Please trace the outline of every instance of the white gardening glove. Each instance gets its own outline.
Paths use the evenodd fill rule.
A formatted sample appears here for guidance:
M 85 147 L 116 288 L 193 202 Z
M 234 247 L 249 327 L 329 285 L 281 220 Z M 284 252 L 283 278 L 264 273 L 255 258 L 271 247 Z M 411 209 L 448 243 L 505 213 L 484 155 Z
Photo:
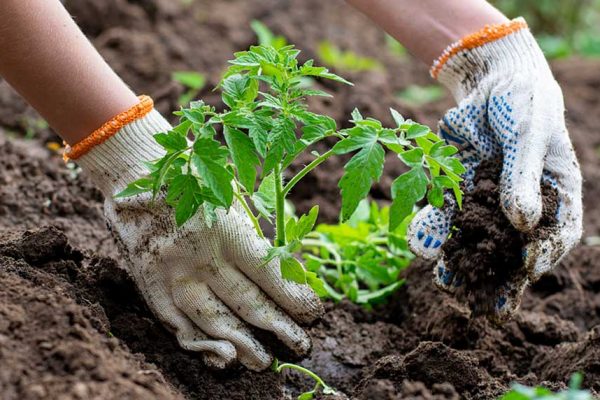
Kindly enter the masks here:
M 145 300 L 158 318 L 175 333 L 180 346 L 188 350 L 204 352 L 205 362 L 216 367 L 223 367 L 236 360 L 252 370 L 261 370 L 269 367 L 273 358 L 253 334 L 250 325 L 272 332 L 285 344 L 300 355 L 305 355 L 311 348 L 310 338 L 297 323 L 310 323 L 322 314 L 322 306 L 318 298 L 309 287 L 292 283 L 282 278 L 276 260 L 261 267 L 270 244 L 265 240 L 259 238 L 247 217 L 234 206 L 228 211 L 218 211 L 218 220 L 209 228 L 203 221 L 202 216 L 195 216 L 179 229 L 176 225 L 173 210 L 160 198 L 153 203 L 150 194 L 114 199 L 113 195 L 124 189 L 126 185 L 147 173 L 142 161 L 156 160 L 164 154 L 151 135 L 169 130 L 172 126 L 155 110 L 126 125 L 109 139 L 95 146 L 77 160 L 105 195 L 105 214 L 114 235 L 120 243 L 123 255 L 127 260 L 128 268 Z
M 465 177 L 465 191 L 472 189 L 475 170 L 482 160 L 497 160 L 502 166 L 500 181 L 500 201 L 503 211 L 517 230 L 524 232 L 534 231 L 542 213 L 541 182 L 546 181 L 557 189 L 559 202 L 556 225 L 550 234 L 528 244 L 524 250 L 523 266 L 528 276 L 507 284 L 495 300 L 495 318 L 504 320 L 517 310 L 525 286 L 553 267 L 580 239 L 582 232 L 581 172 L 565 124 L 562 92 L 552 74 L 543 54 L 523 19 L 519 18 L 507 24 L 489 27 L 467 37 L 448 48 L 432 68 L 432 74 L 453 93 L 458 106 L 449 110 L 439 123 L 439 135 L 460 149 L 459 156 L 468 170 Z M 449 291 L 463 282 L 463 278 L 447 268 L 441 248 L 449 235 L 457 203 L 449 201 L 443 210 L 427 206 L 416 215 L 410 227 L 410 248 L 425 259 L 437 259 L 438 263 L 434 269 L 435 283 L 440 287 Z

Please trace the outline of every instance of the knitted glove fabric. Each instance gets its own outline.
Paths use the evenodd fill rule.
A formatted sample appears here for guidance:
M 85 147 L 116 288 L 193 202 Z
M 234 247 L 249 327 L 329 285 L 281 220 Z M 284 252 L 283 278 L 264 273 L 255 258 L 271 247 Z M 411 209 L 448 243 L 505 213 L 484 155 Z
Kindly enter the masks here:
M 223 367 L 237 360 L 253 371 L 268 368 L 273 358 L 252 333 L 251 325 L 273 332 L 280 340 L 298 354 L 305 355 L 311 348 L 310 338 L 297 323 L 310 323 L 322 314 L 322 306 L 318 298 L 308 286 L 295 284 L 282 278 L 276 260 L 263 267 L 263 258 L 271 244 L 259 238 L 246 215 L 235 205 L 228 211 L 218 209 L 216 222 L 209 228 L 201 216 L 193 218 L 180 228 L 176 226 L 173 210 L 160 197 L 152 203 L 151 195 L 146 193 L 127 198 L 113 198 L 129 183 L 148 173 L 141 162 L 163 157 L 163 150 L 153 139 L 154 134 L 167 131 L 172 128 L 158 112 L 153 110 L 124 125 L 107 139 L 86 149 L 77 161 L 105 195 L 104 209 L 107 220 L 127 262 L 129 271 L 152 312 L 176 335 L 180 346 L 188 350 L 203 352 L 204 359 L 210 366 Z M 76 144 L 70 153 L 80 150 Z
M 467 192 L 472 189 L 475 170 L 482 160 L 497 160 L 502 166 L 500 180 L 500 201 L 503 211 L 517 230 L 524 232 L 534 231 L 542 213 L 541 182 L 548 182 L 557 190 L 559 203 L 556 225 L 547 236 L 529 243 L 524 250 L 523 268 L 527 271 L 526 278 L 508 283 L 508 287 L 500 291 L 495 302 L 495 319 L 504 320 L 511 316 L 518 307 L 525 286 L 553 267 L 580 239 L 582 232 L 581 172 L 565 125 L 563 95 L 539 47 L 523 19 L 517 19 L 507 24 L 487 27 L 450 46 L 432 67 L 431 74 L 452 92 L 458 106 L 449 110 L 439 122 L 439 134 L 461 150 L 459 156 L 468 170 L 465 177 L 465 188 Z M 427 259 L 437 259 L 438 263 L 434 269 L 434 281 L 440 288 L 450 291 L 464 280 L 446 266 L 441 248 L 448 237 L 457 203 L 450 201 L 442 210 L 429 206 L 424 208 L 415 217 L 410 227 L 410 246 L 415 253 Z

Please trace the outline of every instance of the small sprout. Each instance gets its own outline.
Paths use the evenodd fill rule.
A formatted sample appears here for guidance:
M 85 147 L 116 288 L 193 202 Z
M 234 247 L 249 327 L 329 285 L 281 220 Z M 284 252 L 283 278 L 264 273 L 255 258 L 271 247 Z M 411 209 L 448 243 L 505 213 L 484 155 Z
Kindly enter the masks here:
M 434 102 L 440 99 L 444 96 L 444 90 L 440 86 L 436 85 L 421 86 L 417 85 L 410 85 L 398 93 L 397 97 L 404 103 L 411 106 L 418 107 Z
M 289 363 L 285 363 L 279 364 L 279 360 L 275 359 L 272 365 L 273 372 L 281 373 L 285 369 L 289 369 L 297 371 L 306 375 L 311 378 L 315 381 L 315 385 L 312 390 L 304 392 L 297 397 L 297 400 L 309 400 L 314 399 L 317 394 L 321 393 L 327 395 L 333 395 L 337 394 L 336 390 L 328 385 L 316 374 L 308 369 L 303 367 L 296 364 Z
M 342 50 L 332 43 L 328 41 L 321 41 L 318 46 L 317 53 L 321 61 L 326 64 L 341 71 L 357 72 L 362 71 L 371 71 L 381 69 L 382 65 L 376 60 L 372 58 L 361 56 L 349 50 L 345 51 Z
M 583 375 L 580 373 L 576 373 L 572 375 L 568 389 L 557 393 L 552 392 L 551 390 L 540 386 L 534 387 L 530 387 L 519 384 L 513 384 L 511 390 L 502 396 L 499 400 L 595 400 L 589 390 L 580 390 L 583 379 Z
M 172 79 L 182 85 L 187 89 L 185 93 L 180 96 L 177 103 L 181 106 L 187 105 L 192 99 L 198 95 L 198 94 L 206 84 L 206 78 L 202 74 L 192 71 L 177 71 L 172 73 Z
M 276 35 L 263 23 L 257 20 L 253 20 L 251 23 L 251 27 L 257 36 L 258 40 L 258 44 L 264 46 L 270 46 L 276 49 L 279 49 L 283 47 L 288 45 L 288 41 L 284 36 L 280 35 Z

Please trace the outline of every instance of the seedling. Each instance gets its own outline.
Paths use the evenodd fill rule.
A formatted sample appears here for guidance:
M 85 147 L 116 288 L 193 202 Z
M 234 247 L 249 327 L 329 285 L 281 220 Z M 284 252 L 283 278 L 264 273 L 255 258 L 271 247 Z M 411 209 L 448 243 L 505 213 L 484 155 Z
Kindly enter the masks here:
M 298 218 L 286 218 L 284 208 L 286 197 L 301 179 L 331 156 L 351 154 L 338 185 L 341 191 L 341 222 L 348 221 L 383 172 L 385 149 L 395 153 L 410 169 L 395 179 L 391 189 L 392 202 L 389 211 L 388 230 L 393 233 L 413 211 L 415 204 L 425 198 L 434 206 L 442 207 L 446 190 L 461 205 L 462 194 L 459 184 L 465 168 L 454 155 L 458 149 L 448 145 L 425 126 L 403 118 L 396 110 L 390 110 L 395 126 L 385 127 L 376 119 L 363 117 L 357 109 L 352 112 L 349 128 L 339 130 L 333 118 L 308 111 L 306 99 L 311 96 L 331 96 L 326 92 L 301 87 L 300 83 L 305 76 L 330 80 L 345 84 L 351 83 L 308 60 L 303 65 L 296 60 L 300 51 L 292 47 L 252 46 L 249 50 L 236 53 L 219 86 L 225 106 L 219 113 L 214 107 L 197 100 L 174 114 L 180 116 L 180 123 L 170 131 L 156 134 L 154 139 L 167 151 L 163 158 L 147 163 L 150 174 L 128 185 L 118 196 L 129 196 L 151 191 L 155 198 L 165 188 L 165 201 L 174 208 L 176 224 L 180 226 L 199 213 L 209 226 L 215 220 L 217 208 L 229 209 L 235 199 L 251 220 L 259 236 L 265 238 L 259 224 L 259 218 L 275 222 L 274 246 L 265 257 L 265 263 L 278 258 L 283 278 L 303 284 L 309 284 L 320 296 L 328 293 L 323 282 L 314 271 L 304 269 L 294 254 L 302 249 L 303 241 L 312 230 L 318 215 L 318 205 Z M 321 153 L 313 150 L 314 159 L 287 181 L 287 169 L 301 155 L 322 141 L 328 150 Z M 218 130 L 222 131 L 226 146 L 216 140 Z
M 444 94 L 443 90 L 440 86 L 436 85 L 418 86 L 420 85 L 410 85 L 398 93 L 398 98 L 405 104 L 415 107 L 419 107 L 438 100 L 442 98 Z
M 376 60 L 372 58 L 361 56 L 349 50 L 344 51 L 329 41 L 321 41 L 318 46 L 317 53 L 321 61 L 327 65 L 342 71 L 358 72 L 359 71 L 370 71 L 382 68 L 382 65 Z
M 177 103 L 181 106 L 188 104 L 191 100 L 195 98 L 206 83 L 206 79 L 204 75 L 193 71 L 177 71 L 172 73 L 172 79 L 182 85 L 187 89 L 185 93 L 180 96 Z
M 284 36 L 280 35 L 276 35 L 263 23 L 257 20 L 253 20 L 251 23 L 251 27 L 257 36 L 258 40 L 258 44 L 264 46 L 270 46 L 276 49 L 278 49 L 288 45 L 288 41 Z
M 583 378 L 582 373 L 575 373 L 571 378 L 569 386 L 569 389 L 556 393 L 552 392 L 551 390 L 543 387 L 530 387 L 518 384 L 513 384 L 511 391 L 503 395 L 499 400 L 593 400 L 595 399 L 589 391 L 580 389 Z
M 312 390 L 304 392 L 297 397 L 297 400 L 309 400 L 313 399 L 320 392 L 326 395 L 332 395 L 336 394 L 336 390 L 325 383 L 318 375 L 306 368 L 295 364 L 289 363 L 285 363 L 279 364 L 279 360 L 275 359 L 272 365 L 273 372 L 281 373 L 285 369 L 289 369 L 297 371 L 311 378 L 315 381 L 315 385 Z
M 405 282 L 399 279 L 399 275 L 410 263 L 414 256 L 409 250 L 406 238 L 406 231 L 411 218 L 406 218 L 395 231 L 389 233 L 389 207 L 379 208 L 375 202 L 369 203 L 364 199 L 348 222 L 333 225 L 321 224 L 302 241 L 306 268 L 310 271 L 316 272 L 322 279 L 329 297 L 337 301 L 346 298 L 353 302 L 368 307 L 382 302 Z

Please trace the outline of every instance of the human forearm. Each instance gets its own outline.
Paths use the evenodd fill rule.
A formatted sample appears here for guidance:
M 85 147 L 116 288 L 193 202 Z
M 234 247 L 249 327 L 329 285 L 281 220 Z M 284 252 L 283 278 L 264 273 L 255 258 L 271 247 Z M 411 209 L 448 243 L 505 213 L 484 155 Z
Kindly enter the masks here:
M 8 81 L 50 124 L 69 144 L 75 144 L 115 115 L 129 108 L 139 101 L 135 95 L 110 68 L 83 34 L 58 0 L 2 0 L 0 4 L 0 75 Z
M 351 4 L 371 18 L 376 23 L 398 40 L 413 54 L 418 58 L 429 65 L 441 54 L 446 47 L 473 32 L 480 30 L 484 25 L 503 23 L 509 21 L 504 15 L 484 0 L 346 0 Z

